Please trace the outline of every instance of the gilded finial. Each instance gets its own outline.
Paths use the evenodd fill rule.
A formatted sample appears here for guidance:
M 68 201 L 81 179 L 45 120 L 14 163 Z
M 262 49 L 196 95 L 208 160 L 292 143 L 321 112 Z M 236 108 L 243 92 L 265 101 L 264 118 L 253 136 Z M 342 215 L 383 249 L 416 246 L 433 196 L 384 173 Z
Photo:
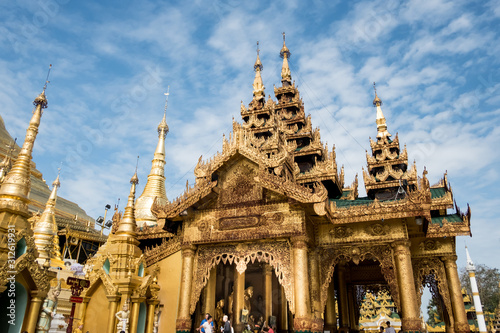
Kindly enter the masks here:
M 381 106 L 382 104 L 382 103 L 381 99 L 377 96 L 376 84 L 377 83 L 373 82 L 373 86 L 375 94 L 375 97 L 373 101 L 373 105 L 376 107 L 377 106 Z
M 280 57 L 283 58 L 290 58 L 291 56 L 291 54 L 289 50 L 286 45 L 285 38 L 285 32 L 282 33 L 283 37 L 283 46 L 280 52 Z
M 254 69 L 256 73 L 253 85 L 253 93 L 254 99 L 259 100 L 264 98 L 265 94 L 264 92 L 265 88 L 262 80 L 261 73 L 262 69 L 263 71 L 263 66 L 260 60 L 259 54 L 260 52 L 259 46 L 259 42 L 257 40 L 257 57 L 256 61 L 254 65 Z
M 130 181 L 131 184 L 135 184 L 137 185 L 139 181 L 137 174 L 138 166 L 139 156 L 137 156 L 136 166 L 135 168 L 135 172 Z
M 48 108 L 47 107 L 48 103 L 46 98 L 45 93 L 47 86 L 48 83 L 50 83 L 49 78 L 50 73 L 52 66 L 50 63 L 49 68 L 43 89 L 42 93 L 36 97 L 34 101 L 33 100 L 33 105 L 38 106 L 36 105 L 40 105 L 42 109 Z
M 53 183 L 52 182 L 53 187 L 60 187 L 60 182 L 59 180 L 62 167 L 63 162 L 61 162 L 59 169 L 58 167 L 58 172 L 57 177 Z
M 285 43 L 285 32 L 283 32 L 283 46 L 280 52 L 280 57 L 283 58 L 283 63 L 281 73 L 282 80 L 283 86 L 289 86 L 291 83 L 291 72 L 289 67 L 288 60 L 291 56 L 291 54 Z
M 263 66 L 261 62 L 259 54 L 260 54 L 259 41 L 257 41 L 257 50 L 256 48 L 257 53 L 257 57 L 256 61 L 254 65 L 254 70 L 257 71 L 257 70 L 261 71 L 263 70 Z
M 163 94 L 166 96 L 164 111 L 164 114 L 162 119 L 159 125 L 158 126 L 158 133 L 159 137 L 162 137 L 162 135 L 164 139 L 169 131 L 169 130 L 168 126 L 166 122 L 166 112 L 168 107 L 169 87 L 168 85 L 167 92 Z
M 47 84 L 51 82 L 47 79 L 49 79 L 50 72 L 52 67 L 52 63 L 51 65 L 50 63 L 47 75 L 43 89 L 43 91 L 44 93 L 47 87 Z

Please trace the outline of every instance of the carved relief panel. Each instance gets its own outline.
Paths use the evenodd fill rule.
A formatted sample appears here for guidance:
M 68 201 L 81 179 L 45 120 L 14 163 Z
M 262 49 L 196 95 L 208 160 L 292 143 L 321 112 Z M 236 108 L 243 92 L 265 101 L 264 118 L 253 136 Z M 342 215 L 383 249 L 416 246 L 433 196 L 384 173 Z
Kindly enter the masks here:
M 221 190 L 219 196 L 219 205 L 231 205 L 258 201 L 262 199 L 262 188 L 255 182 L 254 177 L 256 177 L 258 173 L 258 166 L 247 160 L 242 160 L 231 166 L 220 175 L 220 182 Z

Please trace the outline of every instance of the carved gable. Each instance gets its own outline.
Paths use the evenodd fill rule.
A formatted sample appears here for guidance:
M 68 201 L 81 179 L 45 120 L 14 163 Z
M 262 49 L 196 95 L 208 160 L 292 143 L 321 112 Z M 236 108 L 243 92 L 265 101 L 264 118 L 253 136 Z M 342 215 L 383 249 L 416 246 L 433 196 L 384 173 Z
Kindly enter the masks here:
M 256 183 L 255 178 L 258 174 L 258 166 L 247 159 L 242 159 L 230 166 L 219 176 L 220 184 L 219 204 L 223 206 L 226 205 L 231 205 L 256 202 L 262 200 L 262 187 Z

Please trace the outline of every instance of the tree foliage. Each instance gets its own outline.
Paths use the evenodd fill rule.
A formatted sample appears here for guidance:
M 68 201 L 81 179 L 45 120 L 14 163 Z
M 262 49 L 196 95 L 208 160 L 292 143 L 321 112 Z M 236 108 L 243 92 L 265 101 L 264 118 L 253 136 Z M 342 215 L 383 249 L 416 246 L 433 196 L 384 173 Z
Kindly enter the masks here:
M 480 264 L 476 266 L 476 272 L 475 274 L 482 305 L 483 305 L 483 312 L 494 312 L 500 301 L 500 292 L 499 288 L 500 276 L 500 272 L 498 268 L 491 268 L 485 265 Z M 469 276 L 465 268 L 462 268 L 460 274 L 460 279 L 462 286 L 466 288 L 472 300 L 472 294 Z
M 431 326 L 435 326 L 441 319 L 439 315 L 436 302 L 434 298 L 432 297 L 429 301 L 428 305 L 427 306 L 427 311 L 428 317 L 427 324 Z

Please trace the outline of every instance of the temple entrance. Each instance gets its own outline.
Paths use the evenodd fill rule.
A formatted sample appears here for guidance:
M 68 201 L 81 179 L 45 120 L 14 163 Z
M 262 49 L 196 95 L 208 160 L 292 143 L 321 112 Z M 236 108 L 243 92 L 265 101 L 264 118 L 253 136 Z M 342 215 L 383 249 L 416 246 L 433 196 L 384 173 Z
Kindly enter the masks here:
M 211 275 L 207 284 L 203 289 L 193 317 L 193 332 L 198 328 L 206 313 L 210 313 L 214 319 L 216 332 L 220 331 L 223 315 L 228 315 L 236 333 L 248 327 L 252 332 L 260 331 L 263 326 L 275 326 L 278 332 L 288 332 L 290 327 L 289 322 L 291 316 L 284 292 L 272 267 L 268 263 L 255 261 L 254 263 L 248 263 L 245 271 L 241 275 L 237 270 L 235 264 L 221 263 L 211 269 Z M 243 296 L 238 301 L 238 295 L 235 295 L 235 290 L 243 290 Z M 244 278 L 244 287 L 238 285 Z
M 380 326 L 386 326 L 385 322 L 390 321 L 392 326 L 397 330 L 401 328 L 401 322 L 396 303 L 391 295 L 391 288 L 383 273 L 379 260 L 361 260 L 357 264 L 352 261 L 339 263 L 335 265 L 332 281 L 329 286 L 324 316 L 325 320 L 325 331 L 336 332 L 378 332 Z

